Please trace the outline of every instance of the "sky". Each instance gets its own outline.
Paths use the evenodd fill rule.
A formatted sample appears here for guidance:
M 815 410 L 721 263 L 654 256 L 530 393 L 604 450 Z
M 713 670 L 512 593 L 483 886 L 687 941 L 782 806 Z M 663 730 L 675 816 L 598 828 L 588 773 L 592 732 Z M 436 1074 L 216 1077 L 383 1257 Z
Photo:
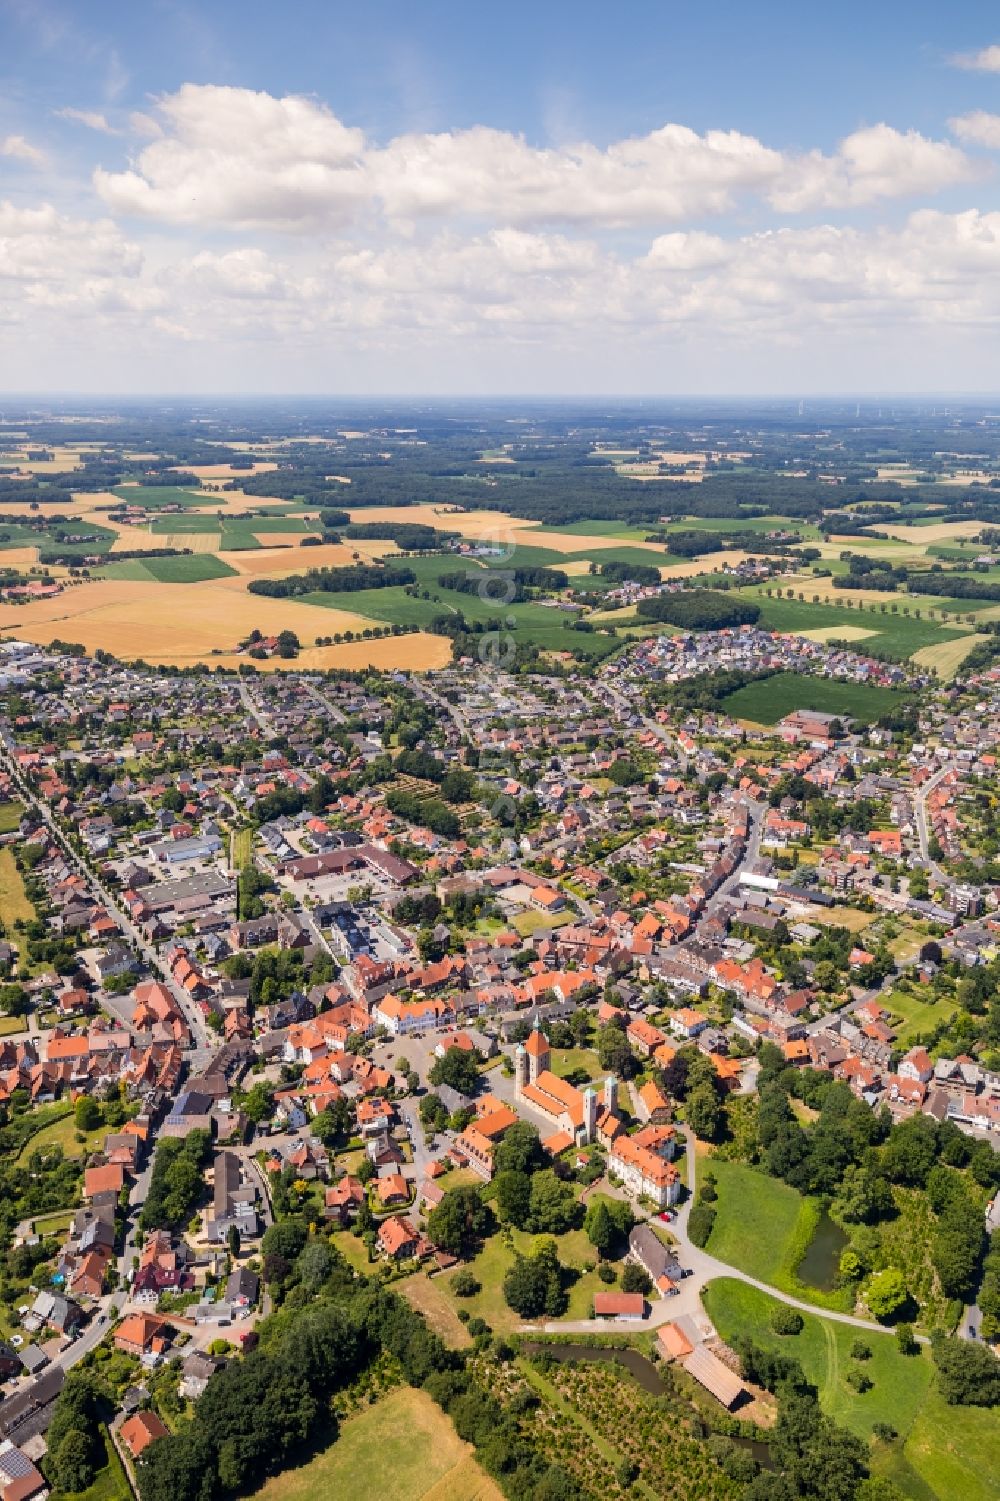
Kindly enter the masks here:
M 0 0 L 0 392 L 15 394 L 615 395 L 1000 393 L 1000 10 L 985 0 L 865 0 L 818 8 L 804 0 L 687 0 L 478 0 L 285 0 Z

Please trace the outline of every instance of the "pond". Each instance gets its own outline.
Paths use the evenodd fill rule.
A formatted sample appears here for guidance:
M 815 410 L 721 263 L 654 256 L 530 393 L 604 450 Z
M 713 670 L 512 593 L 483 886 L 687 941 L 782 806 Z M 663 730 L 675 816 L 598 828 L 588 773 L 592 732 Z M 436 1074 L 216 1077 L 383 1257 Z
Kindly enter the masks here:
M 569 1344 L 525 1341 L 522 1347 L 527 1355 L 548 1355 L 559 1361 L 592 1361 L 616 1363 L 624 1367 L 645 1391 L 655 1396 L 665 1396 L 667 1391 L 654 1364 L 637 1350 L 625 1347 L 605 1347 Z
M 796 1275 L 801 1282 L 824 1292 L 835 1290 L 841 1254 L 849 1243 L 849 1236 L 824 1211 L 818 1223 L 813 1237 L 796 1269 Z

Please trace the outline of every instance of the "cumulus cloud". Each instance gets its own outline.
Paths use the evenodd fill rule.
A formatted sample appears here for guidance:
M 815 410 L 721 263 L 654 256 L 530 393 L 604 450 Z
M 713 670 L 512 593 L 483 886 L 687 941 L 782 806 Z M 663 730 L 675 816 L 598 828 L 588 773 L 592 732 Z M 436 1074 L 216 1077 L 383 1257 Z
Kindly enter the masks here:
M 23 135 L 12 134 L 0 139 L 0 156 L 6 157 L 25 162 L 33 166 L 41 167 L 48 161 L 45 152 L 28 141 Z
M 994 149 L 1000 149 L 1000 116 L 983 110 L 978 110 L 949 120 L 949 126 L 960 140 Z
M 5 200 L 0 203 L 0 279 L 39 286 L 61 283 L 70 284 L 90 278 L 106 281 L 137 277 L 142 267 L 142 256 L 138 247 L 125 239 L 117 226 L 109 220 L 82 220 L 61 215 L 50 205 L 25 209 Z
M 102 112 L 83 110 L 72 107 L 65 107 L 55 112 L 58 117 L 73 122 L 78 123 L 93 131 L 109 135 L 117 135 L 122 133 L 111 124 Z
M 1000 73 L 1000 45 L 994 43 L 974 52 L 955 54 L 950 60 L 954 66 L 967 70 Z
M 510 132 L 480 126 L 442 133 L 409 133 L 377 146 L 315 99 L 281 97 L 239 88 L 188 84 L 156 105 L 160 134 L 141 149 L 126 171 L 97 170 L 95 188 L 111 211 L 173 223 L 211 223 L 237 230 L 262 227 L 308 232 L 385 219 L 397 224 L 472 219 L 527 228 L 555 224 L 616 228 L 655 225 L 723 214 L 754 194 L 786 212 L 868 204 L 882 198 L 933 192 L 970 178 L 974 169 L 959 146 L 881 124 L 848 135 L 835 153 L 786 154 L 738 131 L 709 130 L 702 134 L 677 123 L 602 147 L 586 142 L 543 149 Z
M 949 142 L 932 140 L 913 130 L 902 132 L 884 123 L 856 131 L 844 139 L 832 157 L 814 151 L 789 164 L 781 182 L 770 195 L 772 204 L 781 211 L 793 212 L 834 207 L 867 205 L 884 198 L 930 193 L 973 179 L 976 169 L 961 149 Z

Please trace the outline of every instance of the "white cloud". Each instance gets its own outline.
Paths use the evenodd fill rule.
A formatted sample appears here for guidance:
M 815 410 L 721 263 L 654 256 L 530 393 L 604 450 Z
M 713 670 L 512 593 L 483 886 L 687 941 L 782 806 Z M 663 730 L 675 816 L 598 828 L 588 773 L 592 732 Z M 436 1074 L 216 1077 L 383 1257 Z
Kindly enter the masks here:
M 158 103 L 165 133 L 142 150 L 132 170 L 119 174 L 98 169 L 94 178 L 97 191 L 112 211 L 178 223 L 222 222 L 234 227 L 269 225 L 288 227 L 350 218 L 364 200 L 365 190 L 357 159 L 364 142 L 361 132 L 343 125 L 326 107 L 294 95 L 281 99 L 244 89 L 188 84 Z
M 931 193 L 973 179 L 976 169 L 961 149 L 948 142 L 930 140 L 913 130 L 901 132 L 884 123 L 858 130 L 844 139 L 832 157 L 814 151 L 789 164 L 786 174 L 769 198 L 778 210 L 793 212 L 834 207 L 867 205 L 883 198 Z
M 0 279 L 39 286 L 57 283 L 70 285 L 92 279 L 103 281 L 137 277 L 142 267 L 142 254 L 137 246 L 125 240 L 117 226 L 107 219 L 95 221 L 70 218 L 59 214 L 50 204 L 35 208 L 21 208 L 9 202 L 0 202 Z
M 983 110 L 978 110 L 949 120 L 949 128 L 963 141 L 993 149 L 1000 149 L 1000 116 Z
M 30 143 L 23 135 L 13 134 L 0 139 L 0 155 L 25 162 L 33 166 L 42 167 L 47 164 L 47 157 L 44 151 Z
M 308 233 L 386 218 L 398 228 L 436 220 L 474 220 L 525 227 L 559 224 L 614 228 L 667 224 L 729 212 L 743 198 L 757 195 L 782 211 L 864 205 L 889 197 L 931 193 L 971 178 L 975 169 L 959 146 L 881 124 L 856 131 L 832 154 L 787 155 L 737 130 L 697 132 L 678 123 L 601 147 L 587 141 L 553 148 L 537 148 L 518 135 L 480 125 L 454 132 L 405 134 L 378 147 L 316 100 L 226 87 L 188 84 L 156 105 L 160 134 L 140 150 L 128 170 L 95 172 L 96 190 L 113 212 L 180 224 L 218 224 L 237 231 L 261 227 Z M 149 134 L 149 116 L 137 122 Z
M 976 52 L 953 55 L 950 60 L 953 65 L 962 69 L 1000 73 L 1000 45 L 995 44 L 987 46 Z
M 81 124 L 87 128 L 97 132 L 112 135 L 117 135 L 122 133 L 111 125 L 106 116 L 100 112 L 83 110 L 71 107 L 65 107 L 55 112 L 58 117 Z

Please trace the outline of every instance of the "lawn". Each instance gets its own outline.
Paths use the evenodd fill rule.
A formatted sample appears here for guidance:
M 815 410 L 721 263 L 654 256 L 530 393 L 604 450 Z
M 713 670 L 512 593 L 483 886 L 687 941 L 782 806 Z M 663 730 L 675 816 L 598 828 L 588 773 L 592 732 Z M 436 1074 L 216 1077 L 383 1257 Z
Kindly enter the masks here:
M 255 1495 L 258 1501 L 315 1501 L 323 1497 L 378 1496 L 381 1501 L 501 1501 L 501 1492 L 476 1464 L 472 1447 L 459 1439 L 449 1419 L 426 1393 L 407 1387 L 396 1390 L 366 1410 L 346 1420 L 336 1441 L 300 1468 L 288 1470 L 268 1481 Z
M 44 1150 L 55 1145 L 60 1146 L 67 1158 L 81 1158 L 99 1147 L 108 1133 L 108 1127 L 103 1124 L 93 1131 L 85 1133 L 83 1143 L 77 1141 L 77 1130 L 74 1113 L 70 1111 L 62 1117 L 45 1126 L 29 1139 L 19 1154 L 18 1160 L 26 1159 L 34 1150 Z
M 242 870 L 251 863 L 253 840 L 253 829 L 242 829 L 232 832 L 230 839 L 230 862 L 233 869 Z
M 481 1285 L 481 1291 L 472 1297 L 457 1299 L 451 1290 L 452 1273 L 447 1273 L 435 1279 L 435 1285 L 456 1310 L 464 1307 L 472 1317 L 479 1316 L 496 1332 L 511 1333 L 526 1322 L 506 1304 L 503 1293 L 503 1279 L 516 1254 L 530 1254 L 536 1237 L 515 1229 L 512 1233 L 513 1250 L 509 1249 L 504 1234 L 499 1233 L 486 1240 L 482 1251 L 467 1265 Z M 557 1252 L 561 1264 L 582 1273 L 568 1288 L 569 1304 L 563 1318 L 582 1319 L 590 1317 L 592 1300 L 595 1292 L 608 1289 L 596 1275 L 596 1254 L 582 1229 L 556 1237 Z
M 16 801 L 0 803 L 0 835 L 6 834 L 15 831 L 18 827 L 24 811 L 24 805 Z
M 862 723 L 869 723 L 906 701 L 908 695 L 896 690 L 870 685 L 784 672 L 746 685 L 724 699 L 724 709 L 731 717 L 768 725 L 774 724 L 794 710 L 805 709 L 849 717 Z
M 18 918 L 30 923 L 35 917 L 35 911 L 26 894 L 23 881 L 15 861 L 13 848 L 5 847 L 0 850 L 0 910 L 6 927 L 11 930 Z
M 904 1050 L 910 1047 L 918 1035 L 929 1031 L 941 1023 L 947 1021 L 954 1015 L 956 1008 L 955 1003 L 944 999 L 933 1000 L 933 992 L 927 987 L 927 999 L 904 990 L 894 990 L 884 1003 L 894 1019 L 901 1018 L 904 1024 L 897 1033 L 896 1046 Z
M 422 1314 L 428 1325 L 450 1348 L 462 1348 L 472 1343 L 466 1327 L 457 1317 L 454 1302 L 445 1297 L 440 1287 L 441 1277 L 430 1278 L 426 1272 L 419 1272 L 406 1278 L 395 1287 L 412 1307 Z
M 25 1032 L 27 1028 L 25 1019 L 20 1017 L 4 1015 L 0 1015 L 0 1037 L 6 1037 Z
M 555 929 L 575 921 L 576 915 L 571 909 L 550 913 L 536 911 L 532 909 L 524 912 L 513 918 L 512 925 L 522 937 L 528 937 L 541 929 Z
M 907 1464 L 933 1493 L 944 1501 L 994 1501 L 1000 1493 L 1000 1423 L 995 1412 L 984 1408 L 947 1405 L 935 1388 L 931 1389 L 909 1433 L 903 1452 Z M 897 1481 L 906 1489 L 902 1476 Z M 886 1473 L 892 1475 L 891 1466 Z
M 894 1335 L 863 1332 L 816 1315 L 803 1314 L 803 1331 L 798 1336 L 781 1336 L 772 1332 L 769 1321 L 777 1300 L 753 1288 L 725 1277 L 707 1285 L 702 1299 L 721 1337 L 729 1343 L 739 1333 L 749 1333 L 757 1345 L 798 1358 L 808 1380 L 817 1386 L 823 1408 L 830 1416 L 863 1437 L 870 1437 L 872 1423 L 887 1422 L 903 1436 L 910 1430 L 933 1378 L 933 1366 L 928 1351 L 913 1357 L 899 1355 Z M 859 1338 L 872 1349 L 872 1357 L 861 1364 L 874 1385 L 869 1391 L 859 1395 L 845 1382 L 846 1373 L 856 1364 L 849 1352 Z
M 818 1206 L 793 1188 L 751 1167 L 716 1158 L 698 1157 L 697 1164 L 699 1181 L 709 1169 L 715 1174 L 717 1191 L 716 1218 L 706 1249 L 721 1260 L 780 1289 L 809 1299 L 825 1296 L 799 1284 L 794 1271 L 809 1244 L 818 1219 Z
M 558 1076 L 564 1078 L 583 1073 L 589 1080 L 603 1080 L 604 1074 L 600 1066 L 597 1053 L 591 1049 L 569 1048 L 571 1049 L 553 1049 L 551 1055 L 552 1072 Z

